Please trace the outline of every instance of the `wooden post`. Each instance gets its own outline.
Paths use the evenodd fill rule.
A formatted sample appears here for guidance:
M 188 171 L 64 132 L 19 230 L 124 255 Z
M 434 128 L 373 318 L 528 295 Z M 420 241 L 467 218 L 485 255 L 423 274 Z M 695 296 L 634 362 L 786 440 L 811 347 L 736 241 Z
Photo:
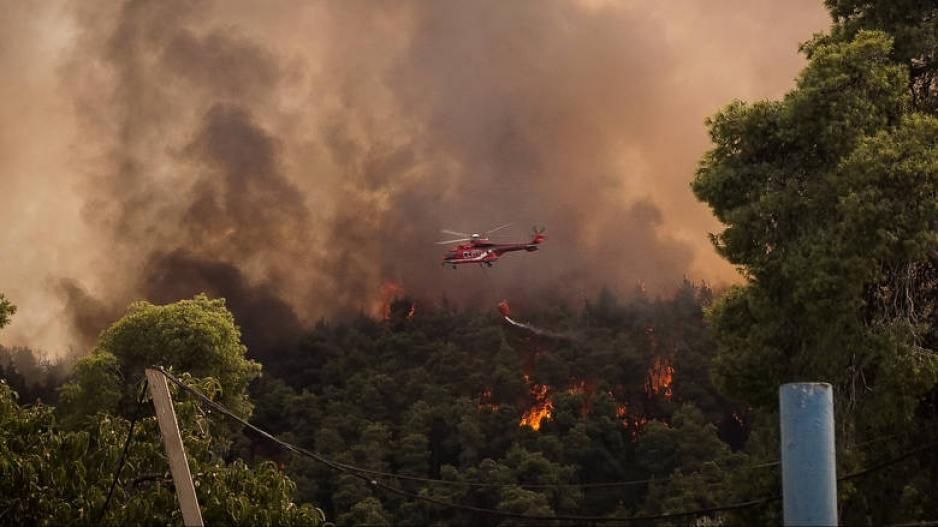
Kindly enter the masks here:
M 203 527 L 203 522 L 175 413 L 166 378 L 159 370 L 147 368 L 145 373 L 148 381 L 149 389 L 154 405 L 164 445 L 166 450 L 172 476 L 185 527 Z

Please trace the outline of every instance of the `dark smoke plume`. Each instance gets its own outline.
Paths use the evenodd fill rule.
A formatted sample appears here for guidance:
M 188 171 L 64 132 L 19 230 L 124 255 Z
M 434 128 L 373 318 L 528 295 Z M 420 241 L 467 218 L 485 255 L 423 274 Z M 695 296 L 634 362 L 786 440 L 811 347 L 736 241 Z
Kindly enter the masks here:
M 225 0 L 82 0 L 58 6 L 14 2 L 0 25 L 0 68 L 18 74 L 0 93 L 0 178 L 11 191 L 0 195 L 0 216 L 10 227 L 0 238 L 9 267 L 0 270 L 0 288 L 22 307 L 6 336 L 36 346 L 88 345 L 134 299 L 168 302 L 203 291 L 227 298 L 254 355 L 268 358 L 316 319 L 363 311 L 375 314 L 382 283 L 393 280 L 418 299 L 447 298 L 488 307 L 501 298 L 536 300 L 539 291 L 577 300 L 606 285 L 628 292 L 638 284 L 664 294 L 685 276 L 717 282 L 735 279 L 710 248 L 705 234 L 719 227 L 687 189 L 697 157 L 708 146 L 702 119 L 732 97 L 779 96 L 800 66 L 796 43 L 826 25 L 820 2 L 743 1 L 641 3 L 598 0 L 543 0 L 452 2 L 316 2 Z M 539 253 L 508 255 L 491 270 L 440 268 L 440 228 L 476 232 L 508 221 L 517 228 L 499 233 L 504 240 L 526 240 L 532 224 L 547 226 L 548 240 Z M 13 103 L 35 107 L 35 116 L 16 113 Z M 27 198 L 46 204 L 38 212 L 22 204 Z

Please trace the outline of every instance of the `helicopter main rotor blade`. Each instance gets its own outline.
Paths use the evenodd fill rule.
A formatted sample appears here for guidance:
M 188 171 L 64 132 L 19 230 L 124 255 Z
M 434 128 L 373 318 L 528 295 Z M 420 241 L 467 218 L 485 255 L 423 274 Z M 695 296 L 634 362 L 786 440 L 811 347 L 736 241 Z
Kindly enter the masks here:
M 472 239 L 470 238 L 458 238 L 460 239 L 455 239 L 451 240 L 436 242 L 436 244 L 441 245 L 445 245 L 459 242 L 468 241 Z
M 512 223 L 508 223 L 489 230 L 485 233 L 486 235 L 491 234 L 500 230 L 508 227 L 512 225 Z
M 451 235 L 464 237 L 468 238 L 471 237 L 471 234 L 446 229 L 442 229 L 441 232 L 445 234 L 449 234 Z

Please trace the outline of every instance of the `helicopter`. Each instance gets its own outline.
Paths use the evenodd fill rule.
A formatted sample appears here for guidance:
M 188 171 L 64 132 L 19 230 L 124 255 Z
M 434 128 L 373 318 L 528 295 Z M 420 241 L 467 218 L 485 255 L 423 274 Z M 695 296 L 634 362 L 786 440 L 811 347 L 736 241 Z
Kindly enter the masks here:
M 438 245 L 447 245 L 455 243 L 460 243 L 449 250 L 443 258 L 442 265 L 450 265 L 454 270 L 458 264 L 475 263 L 491 267 L 495 261 L 507 252 L 522 251 L 532 252 L 539 250 L 539 245 L 547 238 L 544 234 L 545 228 L 532 227 L 533 237 L 528 243 L 503 244 L 493 243 L 487 238 L 491 234 L 512 225 L 513 224 L 505 224 L 482 233 L 471 234 L 445 229 L 441 230 L 442 233 L 461 237 L 455 239 L 437 242 Z

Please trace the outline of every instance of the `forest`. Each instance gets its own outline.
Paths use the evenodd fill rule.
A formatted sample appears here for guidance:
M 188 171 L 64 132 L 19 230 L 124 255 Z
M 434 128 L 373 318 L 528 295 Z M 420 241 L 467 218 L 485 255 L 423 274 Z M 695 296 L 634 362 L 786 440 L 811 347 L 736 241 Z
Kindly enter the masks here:
M 718 253 L 741 272 L 741 283 L 719 289 L 687 280 L 663 296 L 615 284 L 579 301 L 540 292 L 538 305 L 461 306 L 440 298 L 389 297 L 382 314 L 321 321 L 294 343 L 260 354 L 244 346 L 239 322 L 223 299 L 200 295 L 161 305 L 138 300 L 101 332 L 93 350 L 69 368 L 41 360 L 27 348 L 0 348 L 0 524 L 177 524 L 181 522 L 157 426 L 142 378 L 143 368 L 160 365 L 241 418 L 312 455 L 285 449 L 200 403 L 186 388 L 173 393 L 204 517 L 210 523 L 257 525 L 622 525 L 760 525 L 781 523 L 777 387 L 788 381 L 824 381 L 834 385 L 839 515 L 845 525 L 883 525 L 935 521 L 938 494 L 938 148 L 938 5 L 908 1 L 826 0 L 834 25 L 800 47 L 808 61 L 794 88 L 779 101 L 732 102 L 706 120 L 713 146 L 700 161 L 690 187 L 725 226 L 711 238 Z M 16 316 L 15 300 L 0 296 L 0 329 Z

